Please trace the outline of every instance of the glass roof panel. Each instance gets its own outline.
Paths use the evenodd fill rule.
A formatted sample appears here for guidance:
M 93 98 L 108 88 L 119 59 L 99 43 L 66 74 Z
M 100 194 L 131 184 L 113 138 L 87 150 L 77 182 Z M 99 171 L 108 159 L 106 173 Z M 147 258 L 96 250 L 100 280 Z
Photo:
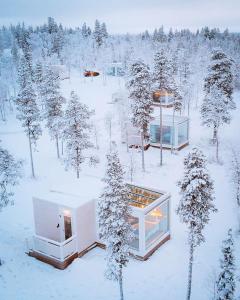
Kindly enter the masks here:
M 159 198 L 162 194 L 151 190 L 136 186 L 132 185 L 128 185 L 130 190 L 129 197 L 130 205 L 133 206 L 141 208 L 145 208 L 147 206 L 152 203 Z

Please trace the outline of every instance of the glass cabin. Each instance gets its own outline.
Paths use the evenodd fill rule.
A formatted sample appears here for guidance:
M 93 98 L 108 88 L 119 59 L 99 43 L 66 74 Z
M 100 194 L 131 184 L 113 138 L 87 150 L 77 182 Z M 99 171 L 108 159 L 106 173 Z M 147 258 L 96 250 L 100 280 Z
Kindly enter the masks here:
M 180 116 L 175 116 L 173 121 L 173 116 L 169 115 L 163 115 L 162 124 L 162 144 L 164 148 L 169 149 L 172 147 L 177 150 L 181 149 L 189 144 L 189 118 Z M 160 147 L 160 117 L 156 117 L 150 124 L 150 146 Z
M 159 247 L 168 240 L 170 239 L 170 194 L 162 191 L 158 191 L 143 187 L 133 185 L 129 185 L 130 189 L 129 199 L 132 209 L 132 213 L 129 217 L 129 222 L 133 228 L 134 234 L 134 238 L 131 242 L 130 245 L 132 249 L 132 253 L 138 258 L 145 260 Z

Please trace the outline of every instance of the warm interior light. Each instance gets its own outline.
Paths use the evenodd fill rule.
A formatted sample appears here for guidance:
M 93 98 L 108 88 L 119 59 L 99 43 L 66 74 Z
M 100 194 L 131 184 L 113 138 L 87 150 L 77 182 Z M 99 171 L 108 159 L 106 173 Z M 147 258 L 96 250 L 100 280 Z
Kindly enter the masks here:
M 67 209 L 64 209 L 63 211 L 63 215 L 69 217 L 71 216 L 71 211 Z

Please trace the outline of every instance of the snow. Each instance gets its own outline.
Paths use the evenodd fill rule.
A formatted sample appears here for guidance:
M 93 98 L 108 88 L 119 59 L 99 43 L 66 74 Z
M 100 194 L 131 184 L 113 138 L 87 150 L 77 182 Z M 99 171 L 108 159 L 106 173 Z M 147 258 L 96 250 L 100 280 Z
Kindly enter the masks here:
M 176 184 L 183 174 L 183 158 L 193 146 L 199 147 L 208 158 L 208 167 L 211 177 L 214 181 L 215 195 L 215 202 L 218 212 L 212 215 L 211 219 L 204 232 L 207 240 L 196 250 L 193 275 L 192 300 L 206 300 L 210 299 L 215 279 L 215 275 L 219 270 L 220 247 L 230 227 L 237 229 L 237 220 L 236 207 L 229 169 L 230 145 L 240 146 L 240 141 L 238 135 L 240 129 L 239 114 L 239 95 L 235 94 L 235 99 L 238 108 L 233 114 L 232 123 L 220 129 L 220 158 L 223 164 L 216 164 L 213 160 L 215 148 L 208 143 L 212 134 L 210 129 L 202 127 L 200 123 L 199 108 L 191 108 L 190 133 L 190 146 L 173 155 L 168 151 L 163 152 L 163 166 L 159 167 L 160 154 L 159 149 L 151 148 L 145 152 L 146 173 L 141 172 L 141 153 L 137 150 L 133 150 L 136 169 L 134 176 L 134 182 L 140 185 L 155 187 L 171 193 L 171 239 L 158 249 L 147 261 L 143 262 L 131 259 L 127 269 L 124 269 L 124 292 L 127 300 L 158 299 L 166 299 L 170 300 L 183 299 L 186 293 L 188 256 L 187 229 L 180 221 L 176 213 L 176 208 L 180 198 L 179 190 Z M 55 187 L 64 191 L 66 186 L 77 179 L 74 171 L 66 171 L 62 163 L 58 160 L 54 142 L 50 140 L 46 128 L 38 143 L 38 151 L 33 153 L 37 179 L 33 180 L 30 176 L 29 154 L 27 138 L 15 116 L 11 115 L 6 123 L 0 122 L 0 137 L 3 146 L 9 150 L 17 158 L 23 158 L 25 162 L 25 174 L 20 183 L 15 189 L 15 205 L 2 210 L 0 220 L 0 256 L 4 263 L 0 268 L 0 299 L 9 300 L 61 300 L 65 299 L 98 300 L 105 300 L 118 299 L 119 295 L 118 284 L 105 279 L 104 274 L 105 269 L 104 250 L 97 248 L 82 257 L 77 259 L 66 269 L 61 271 L 26 255 L 26 239 L 30 240 L 34 232 L 32 205 L 32 195 L 36 196 Z M 79 71 L 75 70 L 71 74 L 71 79 L 62 81 L 62 88 L 65 97 L 69 98 L 71 89 L 79 94 L 81 101 L 94 110 L 100 148 L 98 154 L 100 158 L 100 163 L 92 168 L 86 165 L 82 167 L 79 180 L 79 189 L 73 188 L 75 194 L 81 194 L 86 189 L 97 194 L 101 192 L 95 181 L 100 181 L 105 172 L 105 154 L 109 147 L 108 133 L 105 123 L 105 115 L 110 112 L 113 116 L 113 135 L 117 142 L 121 160 L 128 172 L 130 161 L 130 154 L 126 150 L 126 145 L 120 144 L 120 130 L 117 112 L 114 104 L 110 104 L 112 100 L 112 94 L 125 86 L 122 78 L 107 77 L 105 82 L 101 76 L 93 78 L 83 78 Z M 238 251 L 235 251 L 238 261 L 240 261 Z M 238 237 L 236 248 L 240 246 Z M 236 295 L 240 294 L 238 289 Z

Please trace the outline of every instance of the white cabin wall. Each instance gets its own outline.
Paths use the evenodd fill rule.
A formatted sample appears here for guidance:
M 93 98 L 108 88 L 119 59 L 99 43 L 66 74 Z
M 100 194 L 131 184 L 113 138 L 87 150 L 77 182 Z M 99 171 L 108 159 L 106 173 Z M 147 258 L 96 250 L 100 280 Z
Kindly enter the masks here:
M 59 207 L 57 204 L 53 203 L 43 200 L 35 198 L 33 198 L 33 207 L 34 215 L 35 229 L 35 233 L 40 236 L 56 241 L 60 241 L 60 225 L 57 229 L 57 225 L 59 224 Z
M 94 243 L 95 243 L 97 239 L 96 234 L 96 221 L 95 208 L 95 204 L 94 200 L 92 200 L 77 208 L 76 215 L 76 222 L 77 244 L 77 251 L 80 252 L 84 250 Z

